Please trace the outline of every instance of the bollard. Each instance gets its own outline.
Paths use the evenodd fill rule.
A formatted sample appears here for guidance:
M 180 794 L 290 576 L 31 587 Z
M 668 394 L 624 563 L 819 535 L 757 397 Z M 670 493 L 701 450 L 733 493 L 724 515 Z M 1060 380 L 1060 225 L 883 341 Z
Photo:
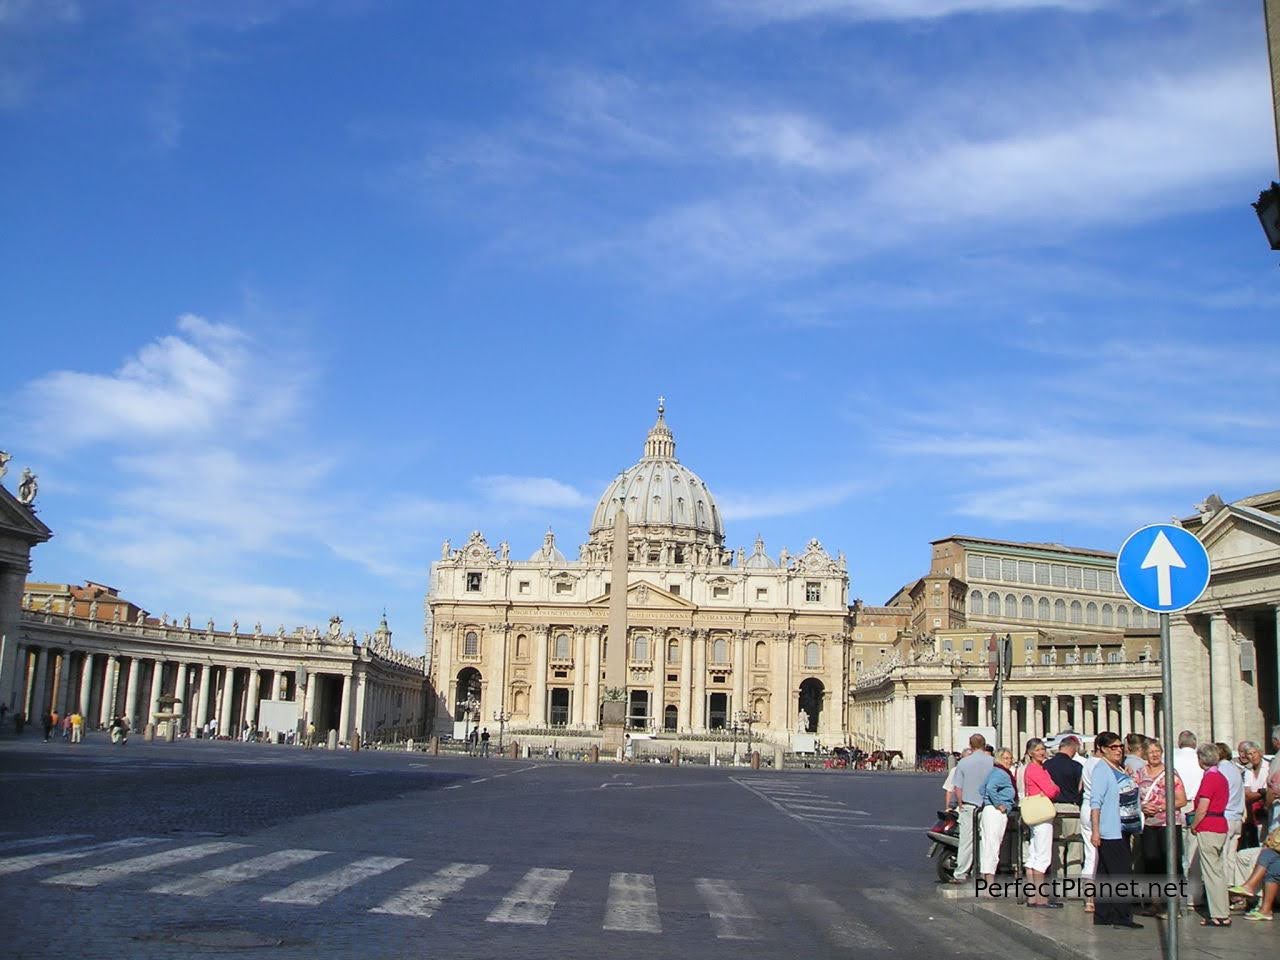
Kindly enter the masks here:
M 759 751 L 753 751 L 750 756 L 750 766 L 752 770 L 759 770 L 761 765 L 761 759 Z
M 351 743 L 351 747 L 354 752 L 358 752 L 361 748 L 361 738 L 359 733 L 354 733 Z
M 410 738 L 406 742 L 406 752 L 413 752 L 415 744 L 414 739 Z
M 589 749 L 589 762 L 594 764 L 599 762 L 599 746 L 593 743 Z
M 338 746 L 338 738 L 336 729 L 330 729 L 327 740 L 327 748 L 331 751 L 336 751 Z
M 778 771 L 782 771 L 784 766 L 784 751 L 782 747 L 776 746 L 774 749 L 774 769 Z
M 680 754 L 680 749 L 677 747 L 673 747 L 671 751 L 671 765 L 678 767 L 681 759 Z
M 709 765 L 714 767 L 719 765 L 717 747 L 713 744 L 710 750 Z
M 521 757 L 525 759 L 529 759 L 531 755 L 531 750 L 530 745 L 526 744 L 521 747 Z
M 173 743 L 176 739 L 176 725 L 171 722 L 171 723 L 166 724 L 165 737 L 166 742 Z
M 155 726 L 153 723 L 149 723 L 145 726 L 143 738 L 145 742 L 153 742 L 155 735 Z
M 517 742 L 514 741 L 506 747 L 505 754 L 507 758 L 513 760 L 517 759 L 519 750 L 519 746 Z
M 432 756 L 439 756 L 439 736 L 432 736 L 429 741 L 429 751 Z

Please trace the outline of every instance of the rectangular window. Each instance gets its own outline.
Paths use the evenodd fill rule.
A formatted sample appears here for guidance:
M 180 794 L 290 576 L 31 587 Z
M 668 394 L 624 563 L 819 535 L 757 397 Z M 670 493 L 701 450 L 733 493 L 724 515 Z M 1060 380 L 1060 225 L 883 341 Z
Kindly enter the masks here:
M 859 660 L 855 660 L 855 671 L 861 671 L 863 668 L 863 661 Z
M 518 594 L 529 594 L 531 591 L 531 582 L 526 580 L 518 581 Z
M 1113 664 L 1118 664 L 1123 662 L 1123 656 L 1121 652 L 1110 652 L 1107 656 L 1107 662 Z
M 725 586 L 715 586 L 713 589 L 713 598 L 718 599 L 727 599 L 729 595 L 729 588 Z
M 467 592 L 479 592 L 481 589 L 482 575 L 480 572 L 468 572 L 466 575 L 466 588 Z
M 1042 665 L 1051 665 L 1052 661 L 1052 653 L 1042 653 L 1041 661 Z
M 964 652 L 972 652 L 974 649 L 974 642 L 972 638 L 964 640 Z
M 655 550 L 650 550 L 648 554 L 648 559 L 650 563 L 658 563 L 660 559 L 660 555 L 659 551 Z
M 1085 569 L 1083 573 L 1083 585 L 1084 589 L 1094 593 L 1098 590 L 1098 571 L 1091 569 Z
M 1080 567 L 1071 566 L 1066 569 L 1067 587 L 1074 589 L 1080 589 L 1082 586 L 1082 571 Z
M 674 595 L 679 596 L 681 593 L 681 588 L 680 584 L 669 584 L 669 592 Z
M 677 564 L 682 564 L 684 561 L 684 555 L 682 547 L 675 547 L 673 551 L 673 562 Z
M 1051 580 L 1049 563 L 1035 563 L 1035 584 L 1048 586 Z
M 1053 586 L 1058 587 L 1065 587 L 1066 583 L 1066 569 L 1065 565 L 1059 564 L 1053 564 L 1051 567 L 1051 581 Z
M 821 600 L 821 583 L 814 581 L 807 581 L 805 587 L 805 599 L 809 602 L 817 602 Z
M 556 670 L 552 672 L 555 679 L 563 679 L 567 678 L 568 674 L 566 670 Z
M 678 681 L 678 674 L 667 674 L 666 678 L 668 682 L 674 682 Z
M 762 587 L 756 589 L 756 602 L 767 602 L 768 598 L 768 589 Z
M 983 579 L 983 558 L 980 556 L 969 556 L 967 566 L 969 580 L 979 579 Z
M 1000 559 L 993 557 L 987 557 L 985 560 L 985 577 L 989 580 L 998 580 L 1000 577 Z
M 721 674 L 717 674 L 713 676 L 713 683 L 725 683 L 726 679 L 725 675 Z
M 1013 560 L 1002 560 L 1002 579 L 1008 582 L 1016 582 L 1017 578 L 1017 562 Z
M 610 582 L 606 581 L 603 586 L 603 592 L 606 596 L 610 595 L 611 590 L 611 586 Z
M 1099 587 L 1100 591 L 1106 593 L 1113 593 L 1115 589 L 1113 582 L 1113 573 L 1110 571 L 1099 571 L 1098 575 Z
M 560 595 L 570 594 L 573 590 L 573 583 L 561 581 L 556 583 L 556 593 Z
M 1034 583 L 1034 564 L 1030 561 L 1018 561 L 1018 581 L 1025 584 L 1030 584 Z

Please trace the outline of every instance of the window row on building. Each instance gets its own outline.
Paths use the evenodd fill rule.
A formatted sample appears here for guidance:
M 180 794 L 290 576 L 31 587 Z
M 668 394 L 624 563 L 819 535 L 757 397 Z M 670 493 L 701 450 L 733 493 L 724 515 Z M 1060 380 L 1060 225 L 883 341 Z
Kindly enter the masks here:
M 969 581 L 999 581 L 1109 594 L 1123 593 L 1113 570 L 1040 561 L 1021 560 L 970 554 L 967 559 L 967 577 Z
M 1013 594 L 1006 594 L 1003 598 L 995 592 L 984 593 L 975 589 L 969 595 L 968 612 L 970 616 L 992 618 L 1014 619 L 1111 627 L 1159 627 L 1158 615 L 1140 608 L 1119 604 L 1073 601 L 1069 603 L 1061 598 L 1051 601 L 1045 597 L 1034 599 L 1027 594 L 1019 598 Z

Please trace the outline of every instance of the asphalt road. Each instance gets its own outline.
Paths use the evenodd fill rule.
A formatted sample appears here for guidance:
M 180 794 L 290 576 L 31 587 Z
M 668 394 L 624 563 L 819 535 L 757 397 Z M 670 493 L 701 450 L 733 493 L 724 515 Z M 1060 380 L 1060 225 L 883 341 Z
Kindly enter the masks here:
M 940 798 L 940 778 L 894 773 L 756 772 L 742 769 L 487 760 L 372 751 L 336 753 L 220 742 L 46 744 L 28 735 L 0 739 L 0 921 L 6 958 L 159 958 L 222 955 L 271 958 L 594 958 L 621 951 L 656 958 L 908 957 L 918 955 L 1026 959 L 1029 950 L 937 898 L 922 831 Z

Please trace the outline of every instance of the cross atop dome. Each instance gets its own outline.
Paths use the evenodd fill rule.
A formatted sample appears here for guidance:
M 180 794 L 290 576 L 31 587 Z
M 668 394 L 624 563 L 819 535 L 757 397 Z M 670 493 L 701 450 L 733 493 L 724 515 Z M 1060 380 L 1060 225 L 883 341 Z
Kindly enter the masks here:
M 665 396 L 658 396 L 658 420 L 651 429 L 645 442 L 644 455 L 646 459 L 660 459 L 675 460 L 675 443 L 673 435 L 665 420 Z
M 658 406 L 657 410 L 659 419 L 663 419 L 665 410 L 665 396 L 660 395 L 658 399 Z

